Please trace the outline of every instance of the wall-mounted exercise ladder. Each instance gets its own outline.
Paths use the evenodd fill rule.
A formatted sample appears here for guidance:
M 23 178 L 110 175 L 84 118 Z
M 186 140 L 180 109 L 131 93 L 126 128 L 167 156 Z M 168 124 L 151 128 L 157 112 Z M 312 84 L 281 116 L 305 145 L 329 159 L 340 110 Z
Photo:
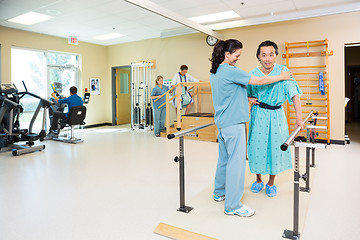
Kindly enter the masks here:
M 302 113 L 307 115 L 312 108 L 322 116 L 325 116 L 319 120 L 318 126 L 327 126 L 323 130 L 317 131 L 318 135 L 317 139 L 325 140 L 330 144 L 330 123 L 329 88 L 329 80 L 328 57 L 333 55 L 333 51 L 329 52 L 328 47 L 328 39 L 324 39 L 326 40 L 285 43 L 286 54 L 281 55 L 286 59 L 286 66 L 292 71 L 295 78 L 303 93 L 301 97 Z M 290 132 L 293 131 L 296 119 L 294 107 L 287 102 L 287 118 Z M 323 79 L 323 88 L 320 79 Z M 305 130 L 303 130 L 302 135 L 304 136 Z

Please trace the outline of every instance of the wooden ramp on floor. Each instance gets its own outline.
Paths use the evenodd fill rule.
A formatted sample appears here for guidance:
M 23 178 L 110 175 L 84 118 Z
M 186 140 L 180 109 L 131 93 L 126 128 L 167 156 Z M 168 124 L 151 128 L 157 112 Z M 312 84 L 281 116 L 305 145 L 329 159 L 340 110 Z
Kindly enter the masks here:
M 212 238 L 201 234 L 196 233 L 183 229 L 166 224 L 162 223 L 160 223 L 155 230 L 154 233 L 173 239 L 180 240 L 217 240 L 216 238 Z
M 214 114 L 212 113 L 194 113 L 190 114 L 184 115 L 181 118 L 181 130 L 184 130 L 192 128 L 210 123 L 214 122 Z M 216 142 L 217 141 L 217 137 L 218 131 L 216 125 L 214 125 L 197 131 L 189 134 L 184 138 L 187 139 Z M 172 133 L 177 132 L 176 125 L 176 121 L 174 125 L 170 129 L 170 133 Z M 161 136 L 163 137 L 167 137 L 165 132 L 161 132 Z

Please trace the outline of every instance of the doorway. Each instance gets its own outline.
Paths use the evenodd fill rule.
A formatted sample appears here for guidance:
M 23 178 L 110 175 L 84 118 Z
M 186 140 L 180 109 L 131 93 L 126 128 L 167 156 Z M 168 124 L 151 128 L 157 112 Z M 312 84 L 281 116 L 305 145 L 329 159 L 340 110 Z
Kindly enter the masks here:
M 347 123 L 354 122 L 360 122 L 360 60 L 358 56 L 360 55 L 360 44 L 353 44 L 349 45 L 345 45 L 345 70 L 346 74 L 345 79 L 345 97 L 350 99 L 345 109 L 345 119 Z
M 112 125 L 118 125 L 131 123 L 131 66 L 123 66 L 119 67 L 112 67 L 112 77 L 113 99 L 113 116 Z
M 358 133 L 360 128 L 360 61 L 359 57 L 360 51 L 360 42 L 355 44 L 349 44 L 345 45 L 345 97 L 349 98 L 349 102 L 347 104 L 345 108 L 345 137 L 346 143 L 350 143 L 350 139 L 355 141 L 359 139 Z

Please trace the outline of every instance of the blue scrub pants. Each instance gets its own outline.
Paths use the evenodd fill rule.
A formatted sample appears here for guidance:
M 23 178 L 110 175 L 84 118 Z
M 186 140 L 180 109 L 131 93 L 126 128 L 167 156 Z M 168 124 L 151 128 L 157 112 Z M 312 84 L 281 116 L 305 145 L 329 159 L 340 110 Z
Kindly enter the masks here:
M 165 129 L 165 123 L 166 111 L 166 107 L 163 107 L 159 109 L 154 107 L 154 134 L 156 135 L 160 134 L 160 131 Z
M 224 209 L 231 211 L 241 208 L 243 205 L 240 201 L 244 192 L 245 173 L 246 165 L 246 146 L 245 123 L 242 123 L 223 128 L 219 128 L 218 138 L 219 146 L 219 155 L 216 172 L 214 195 L 219 196 L 225 196 L 225 200 Z

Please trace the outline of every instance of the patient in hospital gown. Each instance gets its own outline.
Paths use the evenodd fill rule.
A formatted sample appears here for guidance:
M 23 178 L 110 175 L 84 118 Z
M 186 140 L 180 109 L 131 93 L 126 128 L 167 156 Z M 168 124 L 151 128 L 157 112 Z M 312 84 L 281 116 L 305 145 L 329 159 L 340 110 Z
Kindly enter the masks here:
M 262 174 L 269 174 L 269 181 L 266 185 L 266 192 L 269 197 L 276 196 L 277 190 L 274 184 L 275 175 L 293 167 L 290 150 L 284 151 L 280 149 L 281 144 L 285 142 L 289 135 L 288 124 L 282 105 L 287 99 L 291 105 L 295 96 L 297 100 L 295 108 L 297 117 L 297 122 L 296 126 L 304 127 L 301 116 L 301 109 L 300 96 L 302 92 L 296 81 L 292 81 L 288 80 L 266 85 L 247 85 L 249 101 L 253 103 L 251 110 L 251 116 L 249 125 L 248 146 L 248 157 L 250 170 L 257 175 L 257 179 L 252 186 L 251 190 L 258 193 L 264 186 L 261 177 Z M 277 53 L 275 48 L 271 43 L 266 46 L 266 42 L 264 46 L 260 45 L 258 50 L 259 60 L 262 65 L 254 69 L 249 73 L 257 76 L 272 75 L 279 75 L 284 66 L 275 64 L 275 60 Z M 260 107 L 259 102 L 265 103 L 270 109 Z M 272 107 L 281 107 L 277 109 L 272 109 Z

